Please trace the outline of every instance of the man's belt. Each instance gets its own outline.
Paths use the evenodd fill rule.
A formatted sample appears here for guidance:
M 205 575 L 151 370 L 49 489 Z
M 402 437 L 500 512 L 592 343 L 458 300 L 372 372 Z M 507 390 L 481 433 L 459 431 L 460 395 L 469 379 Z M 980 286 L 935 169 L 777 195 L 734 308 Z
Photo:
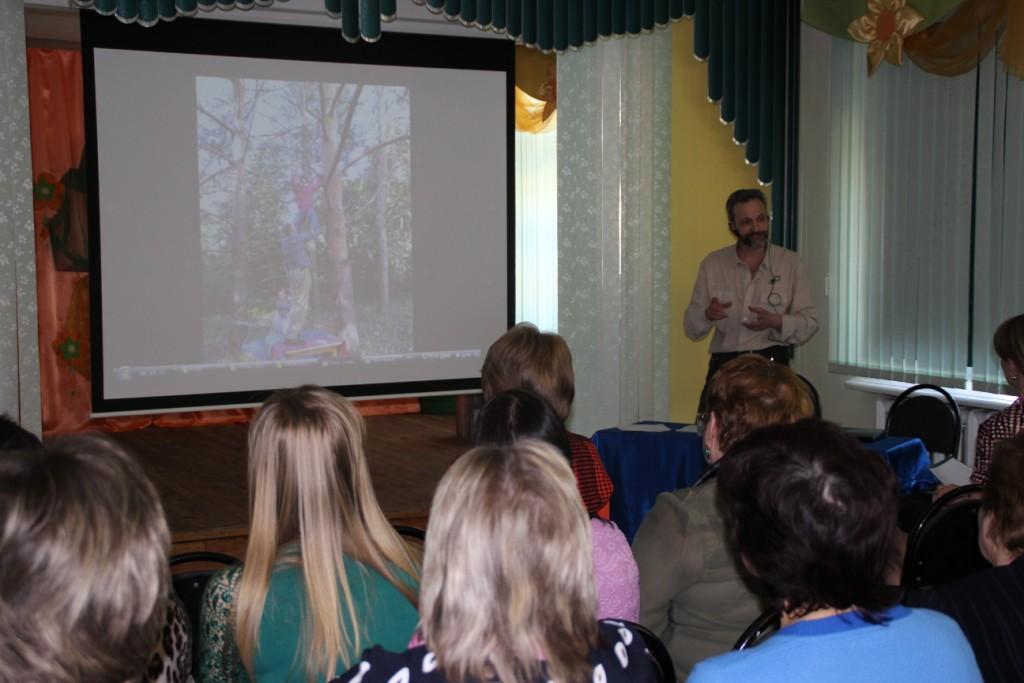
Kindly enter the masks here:
M 764 357 L 774 362 L 778 362 L 788 365 L 790 358 L 790 347 L 782 345 L 776 345 L 760 349 L 743 351 L 711 353 L 712 360 L 720 364 L 741 356 L 749 354 L 756 354 Z

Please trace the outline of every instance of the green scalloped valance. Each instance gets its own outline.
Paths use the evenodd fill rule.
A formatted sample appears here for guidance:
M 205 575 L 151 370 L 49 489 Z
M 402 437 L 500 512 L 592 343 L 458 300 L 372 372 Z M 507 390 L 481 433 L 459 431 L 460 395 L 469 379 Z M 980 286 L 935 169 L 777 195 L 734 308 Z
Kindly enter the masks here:
M 744 146 L 746 163 L 758 166 L 758 181 L 772 186 L 773 241 L 794 248 L 796 240 L 795 210 L 796 206 L 797 110 L 800 4 L 798 0 L 684 0 L 684 14 L 694 18 L 694 55 L 708 65 L 708 99 L 719 104 L 723 123 L 732 124 L 734 142 Z
M 113 15 L 125 23 L 136 23 L 143 26 L 153 26 L 161 21 L 170 21 L 182 16 L 194 16 L 199 11 L 229 10 L 233 9 L 248 10 L 258 7 L 268 7 L 274 4 L 274 0 L 72 0 L 74 5 L 86 9 L 93 9 L 103 15 Z M 396 13 L 396 0 L 324 0 L 325 13 L 332 18 L 340 20 L 342 36 L 351 43 L 361 39 L 371 42 L 378 40 L 381 35 L 381 23 L 395 19 Z
M 600 38 L 637 34 L 650 31 L 682 17 L 684 0 L 413 0 L 431 11 L 468 26 L 504 33 L 517 42 L 546 51 L 560 52 L 596 42 Z M 200 10 L 245 9 L 270 6 L 274 0 L 73 0 L 76 6 L 93 9 L 104 15 L 115 15 L 121 21 L 149 26 L 181 16 L 193 16 Z M 396 0 L 324 0 L 325 13 L 340 21 L 343 38 L 353 42 L 360 40 L 375 41 L 381 37 L 381 24 L 396 18 Z

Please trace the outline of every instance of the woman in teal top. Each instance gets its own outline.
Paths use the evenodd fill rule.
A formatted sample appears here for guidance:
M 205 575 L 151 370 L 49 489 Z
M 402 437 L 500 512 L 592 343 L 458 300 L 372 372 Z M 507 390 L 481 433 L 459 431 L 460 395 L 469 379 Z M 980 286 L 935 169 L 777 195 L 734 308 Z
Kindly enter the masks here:
M 419 567 L 382 513 L 374 495 L 362 445 L 365 428 L 361 415 L 348 400 L 321 388 L 309 386 L 275 393 L 264 404 L 249 429 L 250 538 L 244 564 L 215 574 L 207 587 L 201 614 L 199 676 L 201 682 L 237 681 L 324 681 L 347 669 L 365 648 L 378 644 L 395 648 L 405 647 L 415 628 Z

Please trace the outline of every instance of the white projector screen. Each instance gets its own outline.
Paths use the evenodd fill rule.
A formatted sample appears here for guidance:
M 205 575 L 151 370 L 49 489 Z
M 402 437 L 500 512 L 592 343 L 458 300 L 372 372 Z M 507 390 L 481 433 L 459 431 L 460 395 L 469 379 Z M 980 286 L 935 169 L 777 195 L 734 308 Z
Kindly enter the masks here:
M 476 389 L 485 348 L 510 324 L 511 300 L 511 45 L 503 41 L 387 34 L 379 44 L 350 46 L 333 30 L 207 21 L 177 21 L 151 30 L 83 15 L 90 198 L 95 414 L 254 403 L 276 388 L 311 383 L 334 387 L 351 396 L 376 396 Z

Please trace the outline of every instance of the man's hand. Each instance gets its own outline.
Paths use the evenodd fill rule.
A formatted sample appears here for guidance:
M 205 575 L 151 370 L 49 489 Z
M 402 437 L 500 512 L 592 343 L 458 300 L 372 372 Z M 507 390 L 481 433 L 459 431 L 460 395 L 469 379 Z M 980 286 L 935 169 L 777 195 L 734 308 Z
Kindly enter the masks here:
M 705 311 L 705 315 L 708 320 L 715 321 L 725 319 L 728 315 L 727 309 L 732 305 L 732 302 L 721 303 L 717 298 L 713 298 Z
M 782 318 L 781 314 L 773 313 L 763 308 L 752 306 L 748 309 L 755 316 L 747 316 L 747 321 L 743 323 L 744 327 L 754 331 L 759 331 L 767 329 L 774 329 L 781 332 L 782 324 Z

